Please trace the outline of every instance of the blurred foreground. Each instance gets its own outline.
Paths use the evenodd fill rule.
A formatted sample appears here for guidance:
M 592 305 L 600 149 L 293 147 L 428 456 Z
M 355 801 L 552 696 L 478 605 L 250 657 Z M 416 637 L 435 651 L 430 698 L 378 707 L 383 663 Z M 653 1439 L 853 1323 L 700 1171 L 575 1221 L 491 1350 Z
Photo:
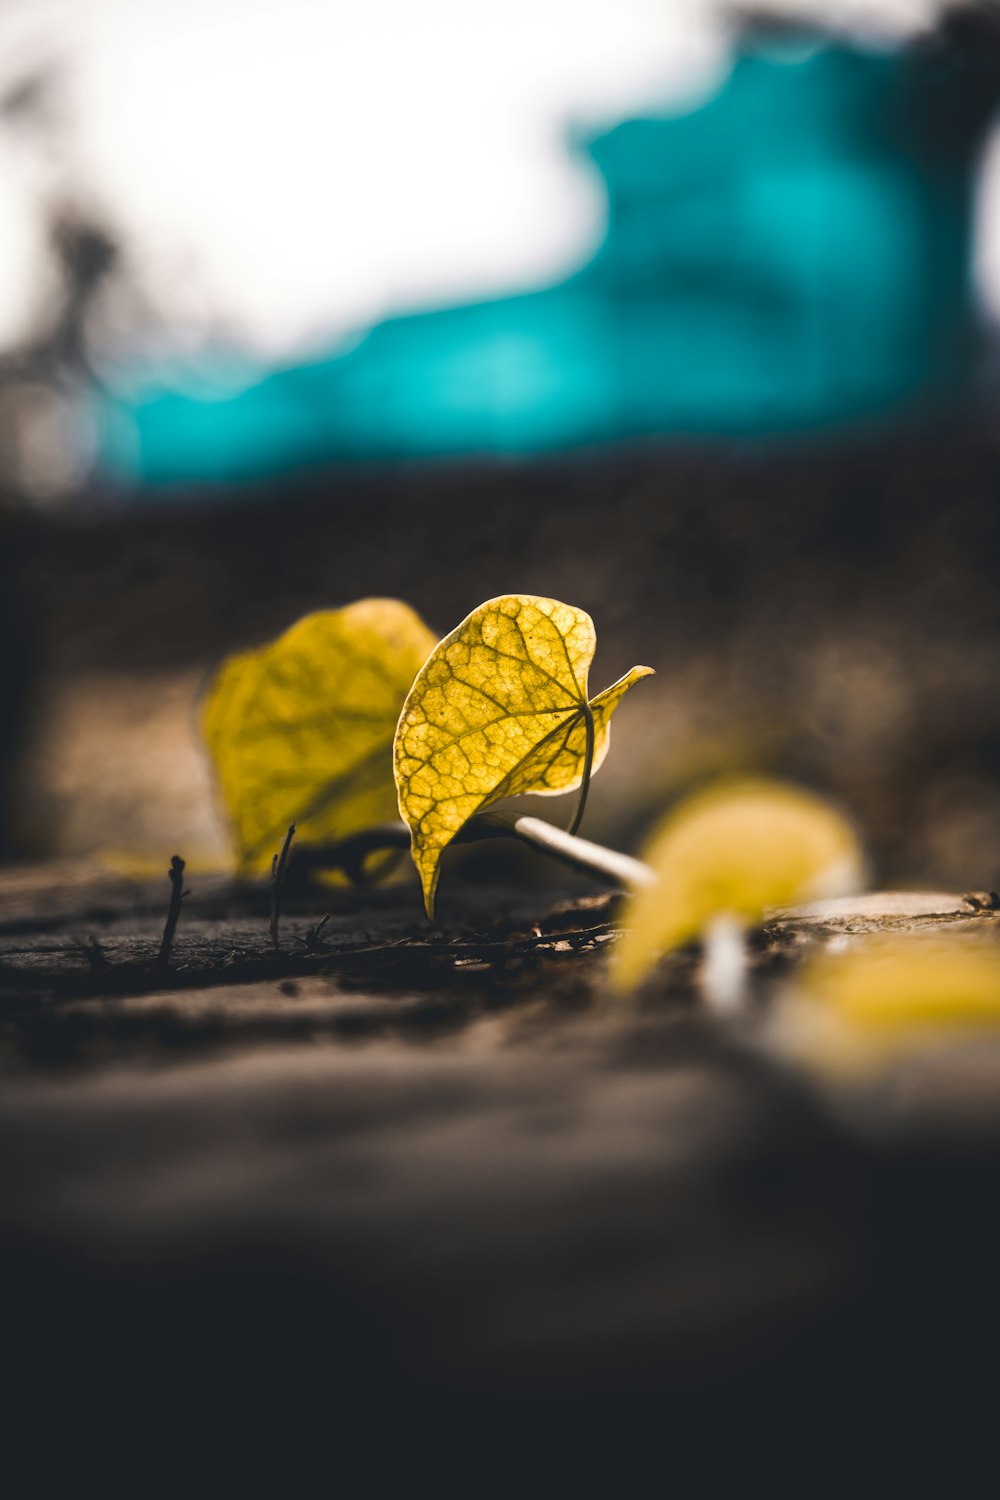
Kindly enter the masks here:
M 615 901 L 571 892 L 556 906 L 498 887 L 453 896 L 443 929 L 426 928 L 415 891 L 335 898 L 285 911 L 282 955 L 267 942 L 267 895 L 194 879 L 170 968 L 155 965 L 166 889 L 88 876 L 78 867 L 0 886 L 10 905 L 1 932 L 0 1263 L 8 1293 L 4 1357 L 9 1469 L 26 1447 L 35 1481 L 99 1459 L 102 1475 L 151 1463 L 166 1481 L 210 1452 L 236 1483 L 268 1447 L 286 1485 L 304 1464 L 375 1493 L 428 1471 L 442 1493 L 517 1486 L 521 1493 L 635 1491 L 640 1481 L 729 1488 L 749 1474 L 811 1486 L 818 1475 L 865 1486 L 886 1466 L 899 1487 L 942 1465 L 954 1484 L 992 1455 L 1000 1241 L 1000 1049 L 989 1032 L 921 1053 L 852 1088 L 817 1080 L 768 1049 L 765 1026 L 803 948 L 855 941 L 872 925 L 996 943 L 997 915 L 947 895 L 851 920 L 776 921 L 755 945 L 753 1009 L 742 1026 L 714 1022 L 695 999 L 696 955 L 684 951 L 662 967 L 633 1006 L 609 999 L 603 962 L 618 933 Z M 308 931 L 332 907 L 321 940 Z

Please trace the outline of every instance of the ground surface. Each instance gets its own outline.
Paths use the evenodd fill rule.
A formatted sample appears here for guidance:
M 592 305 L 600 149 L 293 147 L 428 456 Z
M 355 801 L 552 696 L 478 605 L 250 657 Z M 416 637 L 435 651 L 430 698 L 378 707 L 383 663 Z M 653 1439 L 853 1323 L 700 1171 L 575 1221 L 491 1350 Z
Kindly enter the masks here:
M 617 928 L 611 897 L 467 888 L 451 895 L 440 931 L 427 927 L 410 886 L 289 906 L 276 955 L 268 939 L 267 892 L 194 882 L 168 966 L 156 964 L 168 887 L 136 885 L 76 864 L 3 875 L 0 938 L 0 1262 L 5 1284 L 6 1411 L 51 1415 L 149 1413 L 237 1414 L 244 1428 L 292 1417 L 344 1458 L 349 1450 L 424 1472 L 429 1454 L 466 1452 L 498 1474 L 508 1462 L 522 1489 L 546 1472 L 578 1490 L 647 1465 L 731 1479 L 824 1460 L 852 1471 L 877 1452 L 899 1478 L 937 1457 L 975 1456 L 995 1410 L 1000 1234 L 1000 1049 L 904 1071 L 855 1109 L 821 1091 L 761 1047 L 756 1026 L 802 946 L 873 925 L 995 931 L 998 917 L 954 896 L 773 925 L 755 947 L 755 1010 L 747 1028 L 724 1028 L 703 1013 L 693 990 L 696 955 L 680 955 L 628 1006 L 607 995 L 603 955 Z

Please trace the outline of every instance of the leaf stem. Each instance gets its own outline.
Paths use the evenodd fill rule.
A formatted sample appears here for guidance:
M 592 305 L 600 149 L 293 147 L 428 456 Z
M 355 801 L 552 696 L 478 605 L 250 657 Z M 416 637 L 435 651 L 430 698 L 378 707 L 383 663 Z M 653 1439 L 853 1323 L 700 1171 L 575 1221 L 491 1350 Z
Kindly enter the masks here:
M 574 816 L 567 831 L 570 836 L 576 835 L 582 822 L 586 806 L 593 764 L 595 744 L 595 727 L 593 711 L 589 702 L 585 700 L 582 705 L 585 718 L 586 741 L 584 763 L 579 795 Z

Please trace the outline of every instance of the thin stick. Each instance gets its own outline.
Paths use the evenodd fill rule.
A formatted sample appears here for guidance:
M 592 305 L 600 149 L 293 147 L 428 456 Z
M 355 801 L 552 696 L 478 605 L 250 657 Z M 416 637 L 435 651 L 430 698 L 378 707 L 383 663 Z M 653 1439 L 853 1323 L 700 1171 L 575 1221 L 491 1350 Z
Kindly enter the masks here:
M 567 831 L 570 836 L 576 835 L 581 825 L 586 806 L 593 765 L 595 742 L 595 726 L 593 712 L 589 702 L 584 702 L 583 707 L 585 718 L 586 741 L 583 774 L 575 814 Z
M 177 854 L 172 857 L 168 875 L 171 885 L 171 896 L 162 939 L 157 961 L 161 966 L 168 963 L 172 949 L 183 898 L 187 893 L 183 889 L 183 876 L 186 862 Z
M 745 1011 L 749 999 L 748 980 L 749 958 L 744 927 L 734 916 L 722 913 L 710 921 L 703 935 L 704 950 L 698 981 L 707 1010 L 719 1016 L 730 1020 Z
M 274 855 L 272 861 L 272 882 L 270 920 L 270 934 L 272 945 L 276 953 L 280 952 L 279 937 L 279 926 L 282 884 L 289 851 L 296 829 L 293 822 L 288 829 L 280 852 Z
M 505 825 L 505 831 L 522 841 L 585 874 L 621 889 L 632 891 L 655 884 L 656 877 L 652 869 L 641 861 L 620 852 L 581 838 L 541 819 L 529 816 L 497 813 L 483 816 L 483 822 L 492 817 Z
M 460 832 L 454 842 L 465 843 L 500 837 L 513 837 L 591 877 L 621 889 L 633 890 L 652 884 L 655 879 L 653 871 L 639 860 L 584 839 L 535 817 L 498 812 L 475 816 Z M 391 822 L 373 827 L 317 853 L 327 868 L 333 865 L 350 870 L 367 854 L 382 849 L 407 849 L 410 843 L 410 831 L 403 822 Z

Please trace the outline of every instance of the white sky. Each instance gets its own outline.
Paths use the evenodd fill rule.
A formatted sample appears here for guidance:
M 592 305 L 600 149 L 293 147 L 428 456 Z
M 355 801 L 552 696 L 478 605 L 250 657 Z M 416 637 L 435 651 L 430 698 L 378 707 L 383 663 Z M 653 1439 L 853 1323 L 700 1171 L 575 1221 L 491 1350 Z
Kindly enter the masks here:
M 583 164 L 574 165 L 564 143 L 569 123 L 598 127 L 672 99 L 693 101 L 716 81 L 727 64 L 725 35 L 714 0 L 0 0 L 0 88 L 32 57 L 61 56 L 68 88 L 51 161 L 27 141 L 0 134 L 0 347 L 24 333 L 47 294 L 37 205 L 61 183 L 97 199 L 124 233 L 148 295 L 182 346 L 212 326 L 263 357 L 279 357 L 395 311 L 546 282 L 584 262 L 601 236 L 603 207 L 599 187 Z M 841 0 L 837 14 L 905 29 L 933 12 L 934 0 Z M 829 15 L 830 5 L 789 0 L 784 9 Z

